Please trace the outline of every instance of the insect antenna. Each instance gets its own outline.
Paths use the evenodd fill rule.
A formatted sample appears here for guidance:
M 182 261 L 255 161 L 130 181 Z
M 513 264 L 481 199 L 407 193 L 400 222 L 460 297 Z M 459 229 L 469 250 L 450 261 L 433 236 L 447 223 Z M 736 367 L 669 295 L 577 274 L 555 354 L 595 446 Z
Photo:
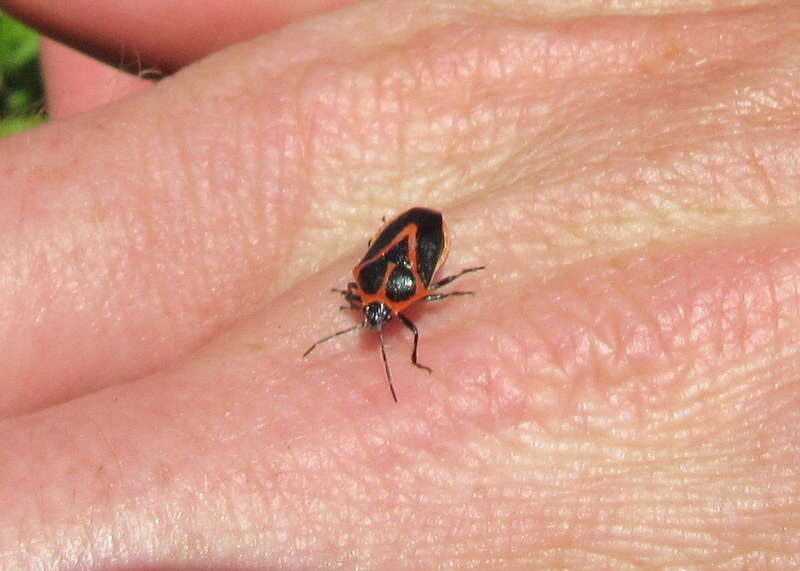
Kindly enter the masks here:
M 395 403 L 399 402 L 396 396 L 395 390 L 393 386 L 391 373 L 388 364 L 385 351 L 383 335 L 382 328 L 378 332 L 382 356 L 385 368 L 385 370 L 391 393 Z
M 356 325 L 348 328 L 337 332 L 330 335 L 318 341 L 311 346 L 302 356 L 303 359 L 312 352 L 317 346 L 326 342 L 336 337 L 347 333 L 355 330 L 362 326 L 360 323 Z

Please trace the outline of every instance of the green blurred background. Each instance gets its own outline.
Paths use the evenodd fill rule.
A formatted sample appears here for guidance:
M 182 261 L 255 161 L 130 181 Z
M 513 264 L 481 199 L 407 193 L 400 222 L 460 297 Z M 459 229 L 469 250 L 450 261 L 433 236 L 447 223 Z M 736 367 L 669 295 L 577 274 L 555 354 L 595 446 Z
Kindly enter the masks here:
M 45 120 L 44 100 L 39 65 L 39 42 L 37 34 L 0 11 L 0 137 L 23 130 Z

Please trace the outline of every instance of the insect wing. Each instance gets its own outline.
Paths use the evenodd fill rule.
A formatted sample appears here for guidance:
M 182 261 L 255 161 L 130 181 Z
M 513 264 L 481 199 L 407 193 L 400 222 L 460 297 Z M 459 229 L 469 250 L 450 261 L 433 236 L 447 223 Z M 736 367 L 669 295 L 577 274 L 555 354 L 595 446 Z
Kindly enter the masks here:
M 412 271 L 416 271 L 425 287 L 429 286 L 435 272 L 444 261 L 447 251 L 446 231 L 442 214 L 436 211 L 417 207 L 404 212 L 385 225 L 378 233 L 359 264 L 359 284 L 367 290 L 375 286 L 379 289 L 385 275 L 386 265 L 391 262 L 397 265 L 401 265 Z
M 446 227 L 442 215 L 434 211 L 435 217 L 431 216 L 417 222 L 416 245 L 416 263 L 419 276 L 426 288 L 429 286 L 436 271 L 445 261 L 448 251 L 448 245 Z

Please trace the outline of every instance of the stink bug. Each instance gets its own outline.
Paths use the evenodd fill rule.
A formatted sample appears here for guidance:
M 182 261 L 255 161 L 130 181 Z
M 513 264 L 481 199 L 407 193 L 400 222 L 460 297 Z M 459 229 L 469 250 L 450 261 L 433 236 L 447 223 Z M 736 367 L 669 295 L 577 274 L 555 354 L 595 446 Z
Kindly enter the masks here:
M 316 342 L 303 354 L 304 358 L 319 345 L 343 334 L 365 327 L 378 332 L 383 362 L 392 397 L 397 402 L 391 374 L 386 357 L 382 327 L 396 315 L 412 333 L 414 338 L 411 360 L 413 365 L 430 373 L 431 369 L 417 361 L 418 333 L 417 327 L 402 312 L 418 300 L 437 301 L 451 296 L 474 295 L 473 291 L 452 291 L 438 294 L 433 292 L 465 274 L 484 269 L 485 266 L 468 268 L 432 283 L 433 276 L 446 259 L 449 245 L 447 230 L 441 213 L 427 208 L 416 207 L 406 211 L 387 223 L 370 242 L 366 253 L 353 271 L 355 281 L 349 283 L 346 290 L 335 289 L 331 290 L 342 294 L 348 305 L 341 308 L 362 311 L 364 315 L 362 323 L 334 333 Z

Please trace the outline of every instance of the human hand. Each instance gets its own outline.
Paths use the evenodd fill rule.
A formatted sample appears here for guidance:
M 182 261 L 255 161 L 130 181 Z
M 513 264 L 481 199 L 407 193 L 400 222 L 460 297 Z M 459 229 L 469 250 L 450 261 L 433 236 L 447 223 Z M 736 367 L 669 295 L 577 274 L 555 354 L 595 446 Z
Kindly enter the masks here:
M 143 566 L 437 568 L 796 567 L 798 290 L 800 262 L 792 221 L 798 209 L 798 10 L 792 6 L 723 11 L 653 15 L 659 3 L 640 4 L 637 16 L 572 6 L 569 15 L 552 5 L 374 2 L 327 14 L 220 52 L 119 103 L 1 141 L 1 342 L 4 349 L 0 479 L 0 559 L 2 568 L 139 568 Z M 407 364 L 410 340 L 400 326 L 386 335 L 400 403 L 391 401 L 373 335 L 338 339 L 301 361 L 302 351 L 337 324 L 354 323 L 328 289 L 342 285 L 382 217 L 416 204 L 442 209 L 455 236 L 445 271 L 485 263 L 488 270 L 465 279 L 478 296 L 415 308 L 421 359 L 435 370 L 431 377 Z

